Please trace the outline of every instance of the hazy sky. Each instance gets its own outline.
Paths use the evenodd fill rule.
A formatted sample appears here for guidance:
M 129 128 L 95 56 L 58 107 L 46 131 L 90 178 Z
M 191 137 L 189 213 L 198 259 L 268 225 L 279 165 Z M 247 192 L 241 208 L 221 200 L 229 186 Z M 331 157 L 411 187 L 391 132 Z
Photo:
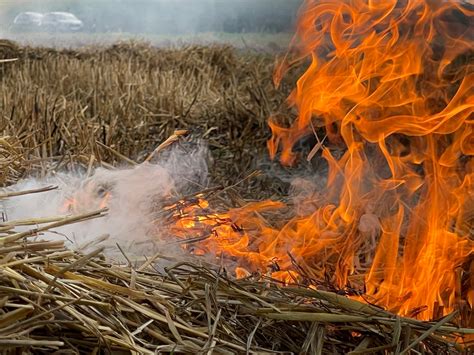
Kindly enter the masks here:
M 36 11 L 40 12 L 57 11 L 67 11 L 73 13 L 84 22 L 86 31 L 101 31 L 143 33 L 178 33 L 215 32 L 282 32 L 291 30 L 295 15 L 302 0 L 0 0 L 1 26 L 3 30 L 11 25 L 14 17 L 21 11 Z

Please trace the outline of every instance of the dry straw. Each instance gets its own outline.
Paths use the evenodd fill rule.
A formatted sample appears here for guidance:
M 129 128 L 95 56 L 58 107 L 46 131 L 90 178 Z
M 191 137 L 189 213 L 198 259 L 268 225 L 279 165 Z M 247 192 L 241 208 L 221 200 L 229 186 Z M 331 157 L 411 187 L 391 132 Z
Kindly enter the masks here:
M 368 354 L 380 351 L 402 354 L 411 352 L 454 353 L 460 352 L 459 337 L 474 334 L 474 330 L 457 328 L 449 324 L 457 314 L 453 314 L 435 323 L 427 323 L 395 316 L 378 308 L 331 293 L 298 287 L 285 287 L 264 279 L 233 280 L 224 270 L 214 270 L 191 263 L 179 262 L 159 273 L 154 266 L 160 263 L 160 258 L 150 260 L 141 268 L 134 265 L 112 265 L 107 262 L 100 249 L 86 255 L 66 249 L 61 242 L 43 241 L 38 231 L 48 229 L 94 217 L 100 218 L 104 211 L 98 211 L 85 215 L 47 220 L 30 220 L 27 224 L 38 225 L 27 233 L 14 233 L 15 223 L 7 224 L 8 230 L 1 233 L 0 326 L 0 348 L 4 351 L 19 351 L 37 353 L 67 349 L 74 353 L 97 353 L 101 351 L 124 351 L 136 354 L 152 354 L 158 352 L 193 353 L 260 353 L 287 352 Z M 17 225 L 26 225 L 19 220 Z
M 255 168 L 258 162 L 266 157 L 266 140 L 270 137 L 266 121 L 270 115 L 281 110 L 294 78 L 290 77 L 281 90 L 274 89 L 272 77 L 275 55 L 258 52 L 244 52 L 225 46 L 203 47 L 193 46 L 171 49 L 162 49 L 136 43 L 119 44 L 108 48 L 87 48 L 80 50 L 57 50 L 42 48 L 18 47 L 7 41 L 4 46 L 0 46 L 0 59 L 19 58 L 15 62 L 0 64 L 0 106 L 1 110 L 0 123 L 4 134 L 19 138 L 28 161 L 25 167 L 34 172 L 44 169 L 45 160 L 54 161 L 61 167 L 68 166 L 72 157 L 84 161 L 95 155 L 96 163 L 121 164 L 144 161 L 153 150 L 177 129 L 185 129 L 206 139 L 214 155 L 213 177 L 216 183 L 228 186 L 242 178 L 245 173 Z M 265 187 L 260 191 L 270 191 L 268 182 Z
M 425 322 L 399 317 L 383 310 L 334 293 L 297 286 L 283 286 L 262 275 L 236 280 L 224 268 L 204 266 L 196 261 L 186 262 L 176 260 L 173 266 L 160 270 L 163 259 L 158 254 L 140 264 L 112 265 L 99 249 L 87 254 L 66 249 L 62 242 L 44 240 L 42 233 L 65 225 L 103 216 L 107 212 L 102 210 L 81 215 L 19 221 L 6 221 L 0 224 L 0 348 L 3 353 L 128 353 L 135 354 L 178 353 L 232 354 L 237 353 L 385 354 L 462 353 L 462 340 L 473 336 L 474 330 L 458 328 L 453 323 L 456 313 L 434 322 Z M 0 140 L 0 184 L 9 185 L 26 173 L 71 167 L 71 162 L 82 162 L 89 170 L 95 165 L 135 164 L 144 161 L 154 149 L 179 127 L 192 131 L 199 126 L 221 163 L 214 173 L 225 187 L 245 178 L 239 173 L 249 170 L 257 147 L 263 147 L 267 134 L 265 121 L 270 113 L 277 111 L 286 93 L 276 93 L 271 84 L 272 61 L 264 55 L 238 55 L 229 48 L 189 48 L 178 50 L 161 50 L 139 45 L 121 45 L 106 49 L 92 49 L 80 52 L 22 48 L 3 43 L 8 59 L 19 58 L 16 62 L 2 63 L 1 107 L 3 132 L 8 135 Z M 52 187 L 45 188 L 27 193 L 43 193 Z M 1 199 L 14 198 L 13 194 L 4 193 Z
M 86 254 L 65 248 L 64 242 L 43 240 L 42 233 L 62 226 L 102 217 L 108 212 L 101 210 L 75 216 L 66 216 L 5 222 L 0 224 L 0 348 L 3 353 L 116 353 L 149 354 L 166 352 L 181 353 L 231 354 L 236 353 L 331 353 L 370 354 L 380 352 L 397 354 L 420 353 L 461 353 L 461 339 L 474 334 L 474 329 L 463 329 L 450 324 L 457 316 L 456 312 L 434 323 L 399 317 L 381 309 L 331 292 L 311 289 L 296 285 L 284 286 L 263 275 L 253 275 L 249 278 L 237 280 L 223 267 L 213 267 L 193 259 L 185 262 L 162 257 L 158 254 L 141 262 L 134 262 L 127 256 L 125 265 L 113 264 L 104 256 L 102 248 Z M 55 187 L 46 187 L 42 189 L 1 195 L 2 199 L 14 198 L 20 194 L 43 193 Z M 165 259 L 167 264 L 174 261 L 174 265 L 162 269 Z M 17 230 L 30 226 L 25 232 Z

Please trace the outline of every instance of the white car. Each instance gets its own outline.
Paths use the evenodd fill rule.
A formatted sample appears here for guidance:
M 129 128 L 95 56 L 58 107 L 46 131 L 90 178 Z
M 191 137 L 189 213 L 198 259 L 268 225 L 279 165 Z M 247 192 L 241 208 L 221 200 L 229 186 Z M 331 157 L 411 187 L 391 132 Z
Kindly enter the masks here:
M 64 12 L 51 12 L 43 15 L 41 23 L 41 28 L 48 31 L 59 32 L 71 32 L 80 31 L 84 27 L 83 22 L 74 15 L 70 13 Z
M 44 16 L 40 13 L 34 12 L 23 12 L 18 14 L 15 18 L 13 22 L 13 28 L 21 30 L 33 30 L 38 29 L 41 25 L 43 17 Z

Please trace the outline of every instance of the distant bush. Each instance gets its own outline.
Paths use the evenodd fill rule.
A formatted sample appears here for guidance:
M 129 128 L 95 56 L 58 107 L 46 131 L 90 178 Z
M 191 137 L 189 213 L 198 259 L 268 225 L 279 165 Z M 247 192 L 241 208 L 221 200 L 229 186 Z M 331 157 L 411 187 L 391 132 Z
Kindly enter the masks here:
M 21 4 L 4 5 L 7 9 L 3 23 L 10 23 L 17 14 L 22 11 L 37 11 L 41 12 L 56 11 L 66 11 L 74 13 L 86 24 L 85 31 L 96 32 L 106 32 L 154 33 L 158 34 L 200 32 L 283 32 L 292 30 L 297 10 L 302 0 L 104 0 L 100 1 L 90 0 L 50 0 L 34 1 L 21 1 Z

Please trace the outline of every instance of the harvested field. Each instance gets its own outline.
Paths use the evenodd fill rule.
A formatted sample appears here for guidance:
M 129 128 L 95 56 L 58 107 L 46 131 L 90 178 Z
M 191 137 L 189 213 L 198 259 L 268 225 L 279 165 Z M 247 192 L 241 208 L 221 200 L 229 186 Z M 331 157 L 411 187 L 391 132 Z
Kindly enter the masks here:
M 284 109 L 284 101 L 289 91 L 289 86 L 276 90 L 271 79 L 275 59 L 274 55 L 250 51 L 241 51 L 228 47 L 191 47 L 172 49 L 160 49 L 137 43 L 115 45 L 107 48 L 91 48 L 78 51 L 40 48 L 8 48 L 3 51 L 3 58 L 18 58 L 17 62 L 5 63 L 2 68 L 2 84 L 0 91 L 1 124 L 5 135 L 18 137 L 27 160 L 33 164 L 30 168 L 36 171 L 38 162 L 68 156 L 88 160 L 93 153 L 98 160 L 111 164 L 121 164 L 125 162 L 104 145 L 139 163 L 176 129 L 188 129 L 208 141 L 213 156 L 212 175 L 215 184 L 233 185 L 259 166 L 259 162 L 267 159 L 266 147 L 269 131 L 266 121 L 271 114 Z M 263 189 L 271 194 L 282 187 L 275 187 L 274 191 Z M 268 185 L 268 181 L 259 180 Z
M 231 46 L 235 48 L 256 51 L 265 51 L 271 53 L 281 52 L 286 49 L 291 38 L 291 33 L 264 33 L 266 32 L 246 33 L 206 32 L 202 33 L 183 35 L 156 35 L 148 34 L 142 35 L 119 32 L 115 33 L 83 33 L 79 34 L 61 33 L 52 34 L 48 33 L 25 32 L 23 33 L 7 33 L 7 38 L 23 45 L 28 46 L 55 48 L 79 48 L 89 46 L 110 46 L 119 42 L 130 41 L 146 42 L 155 47 L 168 48 L 174 46 L 192 45 L 209 46 L 221 45 L 222 46 Z
M 0 106 L 2 133 L 0 140 L 0 209 L 0 349 L 6 353 L 143 354 L 170 353 L 245 354 L 467 354 L 474 350 L 473 125 L 474 67 L 472 45 L 473 7 L 466 2 L 424 0 L 386 4 L 360 1 L 308 0 L 302 9 L 290 51 L 277 61 L 275 53 L 224 46 L 187 46 L 179 48 L 159 48 L 135 42 L 73 50 L 24 47 L 8 41 L 0 41 Z

